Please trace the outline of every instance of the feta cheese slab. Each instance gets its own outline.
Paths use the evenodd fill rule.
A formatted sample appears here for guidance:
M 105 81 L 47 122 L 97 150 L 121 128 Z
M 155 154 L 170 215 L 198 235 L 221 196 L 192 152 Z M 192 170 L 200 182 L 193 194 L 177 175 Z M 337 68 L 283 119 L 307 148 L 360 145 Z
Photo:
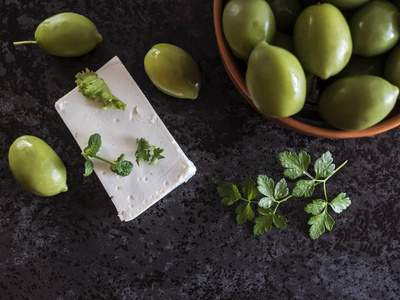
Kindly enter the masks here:
M 125 160 L 131 161 L 134 165 L 132 173 L 126 177 L 122 177 L 114 173 L 109 169 L 110 165 L 99 160 L 93 158 L 95 172 L 117 209 L 118 215 L 122 221 L 130 221 L 136 217 L 177 187 L 191 178 L 196 173 L 196 167 L 187 157 L 168 130 L 136 83 L 118 57 L 114 57 L 96 72 L 99 78 L 103 78 L 113 94 L 128 105 L 126 110 L 114 109 L 101 110 L 102 104 L 85 98 L 76 88 L 55 103 L 55 108 L 61 117 L 82 150 L 86 147 L 90 136 L 95 133 L 99 133 L 103 141 L 98 155 L 112 161 L 116 160 L 120 154 L 125 153 Z M 150 144 L 164 149 L 163 157 L 155 166 L 151 166 L 146 162 L 141 160 L 139 167 L 136 163 L 135 153 L 137 149 L 136 140 L 143 137 L 148 140 Z M 82 164 L 82 175 L 85 170 Z

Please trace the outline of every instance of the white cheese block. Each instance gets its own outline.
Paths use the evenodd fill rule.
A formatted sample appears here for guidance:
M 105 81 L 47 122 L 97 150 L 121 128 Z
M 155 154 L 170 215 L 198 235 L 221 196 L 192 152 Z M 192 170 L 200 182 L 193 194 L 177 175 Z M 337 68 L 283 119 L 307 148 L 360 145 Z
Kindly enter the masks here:
M 100 133 L 102 140 L 102 146 L 97 155 L 112 161 L 116 160 L 120 154 L 125 153 L 125 160 L 131 161 L 134 165 L 132 173 L 126 177 L 122 177 L 114 173 L 109 169 L 110 165 L 99 160 L 93 158 L 95 172 L 114 204 L 121 220 L 126 221 L 132 220 L 170 192 L 193 176 L 196 171 L 194 164 L 189 160 L 177 143 L 118 57 L 114 57 L 96 72 L 99 78 L 103 78 L 113 94 L 128 105 L 126 110 L 114 109 L 101 110 L 102 104 L 87 99 L 75 88 L 55 103 L 55 107 L 82 150 L 86 147 L 90 136 L 95 133 Z M 148 140 L 150 144 L 165 149 L 162 154 L 165 158 L 159 160 L 155 166 L 150 166 L 146 161 L 141 161 L 139 167 L 136 163 L 135 153 L 137 148 L 136 140 L 143 137 Z M 84 171 L 83 159 L 82 161 L 82 175 Z

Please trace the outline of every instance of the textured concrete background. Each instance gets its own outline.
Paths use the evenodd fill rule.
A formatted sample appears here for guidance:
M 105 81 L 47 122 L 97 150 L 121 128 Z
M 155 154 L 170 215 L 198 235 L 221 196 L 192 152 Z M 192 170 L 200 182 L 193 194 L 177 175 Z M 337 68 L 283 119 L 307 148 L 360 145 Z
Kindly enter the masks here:
M 212 22 L 212 0 L 93 1 L 65 0 L 39 1 L 4 0 L 0 4 L 1 25 L 0 90 L 0 299 L 399 299 L 399 238 L 400 128 L 369 138 L 338 140 L 309 137 L 279 127 L 263 118 L 244 101 L 227 76 L 218 53 Z M 83 177 L 83 161 L 78 146 L 54 109 L 54 103 L 73 88 L 75 74 L 85 68 L 97 69 L 117 54 L 185 152 L 198 168 L 196 175 L 136 219 L 127 223 L 120 222 L 113 204 L 95 176 Z M 352 205 L 340 215 L 332 213 L 336 223 L 332 231 L 313 241 L 308 237 L 308 216 L 303 210 L 308 200 L 292 200 L 281 206 L 281 212 L 290 221 L 285 231 L 273 229 L 270 233 L 254 237 L 250 225 L 237 226 L 233 207 L 227 208 L 220 203 L 215 187 L 230 181 L 239 184 L 249 177 L 265 174 L 277 181 L 283 174 L 277 158 L 279 153 L 286 150 L 297 151 L 306 150 L 314 159 L 327 150 L 331 151 L 337 165 L 348 159 L 348 164 L 329 181 L 328 192 L 333 195 L 344 190 L 352 200 Z M 20 189 L 9 171 L 7 156 L 9 146 L 18 136 L 27 134 L 38 136 L 52 146 L 64 161 L 68 172 L 69 192 L 50 198 L 36 197 Z M 38 24 L 47 17 L 66 10 L 86 15 L 96 24 L 104 39 L 93 52 L 82 57 L 69 59 L 49 56 L 36 46 L 13 47 L 12 41 L 31 39 Z M 153 45 L 162 42 L 172 43 L 188 51 L 199 64 L 203 75 L 203 85 L 198 100 L 181 100 L 168 97 L 157 90 L 148 79 L 143 68 L 143 57 Z

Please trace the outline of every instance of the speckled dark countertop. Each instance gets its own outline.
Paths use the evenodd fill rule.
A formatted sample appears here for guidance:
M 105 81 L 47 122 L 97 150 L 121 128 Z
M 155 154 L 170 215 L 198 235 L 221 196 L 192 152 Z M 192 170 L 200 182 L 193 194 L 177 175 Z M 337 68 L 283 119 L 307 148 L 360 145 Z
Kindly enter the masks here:
M 0 3 L 1 24 L 0 93 L 0 179 L 0 299 L 399 299 L 400 257 L 399 230 L 400 128 L 369 138 L 335 140 L 311 137 L 286 130 L 264 119 L 244 101 L 227 76 L 220 59 L 213 30 L 212 1 L 196 0 L 111 1 L 75 0 L 35 1 L 7 0 Z M 86 67 L 96 70 L 115 55 L 118 55 L 184 151 L 197 167 L 197 174 L 133 221 L 126 223 L 120 221 L 113 205 L 96 176 L 82 177 L 83 160 L 79 148 L 54 108 L 54 103 L 74 87 L 74 74 Z M 269 233 L 256 237 L 252 235 L 251 226 L 237 226 L 233 209 L 221 205 L 215 186 L 230 181 L 239 183 L 250 176 L 254 179 L 257 174 L 268 174 L 278 181 L 282 171 L 277 158 L 280 151 L 305 149 L 314 158 L 329 149 L 337 164 L 348 159 L 348 165 L 330 181 L 329 190 L 333 193 L 344 190 L 352 200 L 352 205 L 341 214 L 334 216 L 336 223 L 332 231 L 313 241 L 308 237 L 308 216 L 303 210 L 307 200 L 288 201 L 280 210 L 290 221 L 285 231 L 274 229 Z M 13 140 L 24 133 L 41 137 L 58 152 L 67 167 L 69 192 L 49 198 L 41 198 L 22 191 L 14 180 L 8 167 L 7 152 Z M 69 59 L 50 56 L 34 46 L 14 47 L 11 42 L 31 38 L 37 25 L 45 18 L 63 11 L 72 11 L 86 15 L 97 24 L 104 40 L 93 52 L 82 57 Z M 203 76 L 203 85 L 199 98 L 194 101 L 174 99 L 163 94 L 154 87 L 144 72 L 143 57 L 153 45 L 162 42 L 172 43 L 188 51 L 200 65 Z

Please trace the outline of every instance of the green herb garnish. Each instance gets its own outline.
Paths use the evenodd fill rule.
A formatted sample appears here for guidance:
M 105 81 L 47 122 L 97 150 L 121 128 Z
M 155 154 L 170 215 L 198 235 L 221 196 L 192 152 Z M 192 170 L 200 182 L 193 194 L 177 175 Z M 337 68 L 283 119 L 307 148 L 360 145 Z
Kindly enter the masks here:
M 139 138 L 141 139 L 137 139 L 137 143 L 138 147 L 137 150 L 135 154 L 136 158 L 136 162 L 139 166 L 139 163 L 141 159 L 148 162 L 150 166 L 151 165 L 156 165 L 156 164 L 160 158 L 161 159 L 165 157 L 160 154 L 165 150 L 150 144 L 145 138 Z
M 101 157 L 97 156 L 98 151 L 100 150 L 101 144 L 101 137 L 98 133 L 94 133 L 96 134 L 91 135 L 88 142 L 88 145 L 81 154 L 85 159 L 85 171 L 84 176 L 89 176 L 93 171 L 93 161 L 89 158 L 95 158 L 103 161 L 110 164 L 110 170 L 115 173 L 121 176 L 126 176 L 131 173 L 133 168 L 133 164 L 129 161 L 124 160 L 124 154 L 121 154 L 116 161 L 110 161 Z
M 116 109 L 121 109 L 125 110 L 127 106 L 126 104 L 112 94 L 104 80 L 98 77 L 96 73 L 86 68 L 86 70 L 80 73 L 77 73 L 75 77 L 77 80 L 75 81 L 78 87 L 79 92 L 81 92 L 87 99 L 99 102 L 103 104 L 102 109 L 105 110 L 109 107 Z
M 280 179 L 275 186 L 274 180 L 265 175 L 258 175 L 257 180 L 257 186 L 250 177 L 244 182 L 241 193 L 236 185 L 232 183 L 217 187 L 218 194 L 222 198 L 221 203 L 225 205 L 229 206 L 240 200 L 246 202 L 237 206 L 235 210 L 237 223 L 242 224 L 248 221 L 254 221 L 253 231 L 254 235 L 259 235 L 263 233 L 268 232 L 272 229 L 272 225 L 280 229 L 285 229 L 287 224 L 287 219 L 276 213 L 280 204 L 293 197 L 303 197 L 308 198 L 312 196 L 317 185 L 323 184 L 324 199 L 315 199 L 305 207 L 305 211 L 313 215 L 307 223 L 311 226 L 309 230 L 309 234 L 312 239 L 316 239 L 327 230 L 331 231 L 335 222 L 328 212 L 328 207 L 332 208 L 334 212 L 340 213 L 348 207 L 351 203 L 350 199 L 346 197 L 345 193 L 341 193 L 329 202 L 326 187 L 326 182 L 341 168 L 348 162 L 346 161 L 335 169 L 331 153 L 329 151 L 325 153 L 315 161 L 314 168 L 315 177 L 308 172 L 311 157 L 304 150 L 299 153 L 291 152 L 284 152 L 279 154 L 279 159 L 284 169 L 283 175 L 292 180 L 305 176 L 307 179 L 298 179 L 290 195 L 285 178 Z M 259 215 L 256 217 L 252 204 L 257 205 L 257 211 Z M 261 199 L 256 200 L 260 193 L 262 195 Z

